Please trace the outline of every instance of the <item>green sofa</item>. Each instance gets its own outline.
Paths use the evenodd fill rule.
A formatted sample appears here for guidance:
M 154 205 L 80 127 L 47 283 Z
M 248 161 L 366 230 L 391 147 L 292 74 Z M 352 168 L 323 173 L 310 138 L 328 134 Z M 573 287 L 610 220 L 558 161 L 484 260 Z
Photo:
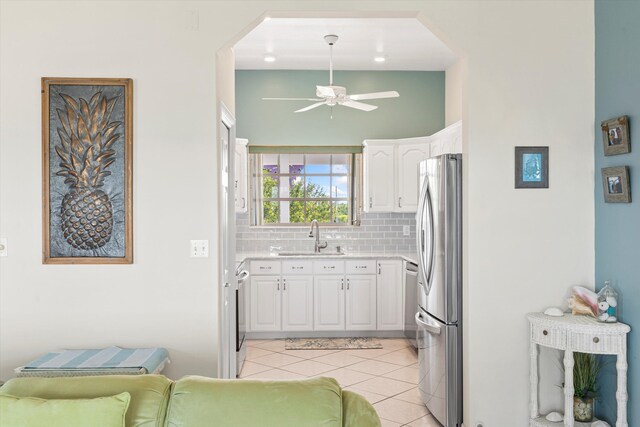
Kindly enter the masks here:
M 126 427 L 209 427 L 220 426 L 303 427 L 307 426 L 338 427 L 380 427 L 380 421 L 373 407 L 360 395 L 342 390 L 335 379 L 322 377 L 296 381 L 224 380 L 193 376 L 186 377 L 174 382 L 161 375 L 115 376 L 104 376 L 45 378 L 16 378 L 9 381 L 0 388 L 0 393 L 20 397 L 36 397 L 44 399 L 83 399 L 110 396 L 125 392 L 130 394 L 131 400 L 126 416 Z

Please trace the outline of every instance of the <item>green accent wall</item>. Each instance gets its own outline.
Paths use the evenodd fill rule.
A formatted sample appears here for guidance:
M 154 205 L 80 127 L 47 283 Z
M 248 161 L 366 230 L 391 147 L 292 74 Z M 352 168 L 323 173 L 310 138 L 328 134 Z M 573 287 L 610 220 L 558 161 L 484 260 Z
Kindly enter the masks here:
M 262 97 L 296 97 L 315 98 L 315 85 L 328 85 L 329 73 L 325 70 L 312 71 L 270 70 L 237 70 L 236 75 L 236 108 L 237 136 L 248 139 L 250 145 L 291 145 L 295 146 L 314 145 L 360 145 L 364 139 L 394 139 L 429 135 L 445 128 L 445 71 L 334 71 L 334 85 L 346 87 L 349 94 L 396 90 L 401 94 L 399 98 L 362 101 L 379 106 L 377 110 L 367 112 L 339 106 L 333 107 L 333 118 L 331 118 L 331 108 L 324 106 L 302 113 L 293 112 L 310 104 L 314 101 L 265 101 Z
M 640 234 L 640 50 L 637 45 L 640 38 L 640 1 L 627 1 L 595 0 L 595 101 L 595 225 L 595 241 L 596 257 L 595 274 L 598 291 L 602 286 L 604 281 L 609 279 L 620 294 L 620 320 L 631 325 L 628 343 L 628 420 L 630 426 L 640 425 Z M 624 115 L 629 116 L 632 153 L 605 157 L 603 151 L 600 127 L 601 121 Z M 600 168 L 629 165 L 632 196 L 632 204 L 604 203 Z M 615 426 L 616 412 L 615 393 L 616 389 L 615 358 L 609 357 L 600 378 L 600 396 L 596 408 L 596 415 Z

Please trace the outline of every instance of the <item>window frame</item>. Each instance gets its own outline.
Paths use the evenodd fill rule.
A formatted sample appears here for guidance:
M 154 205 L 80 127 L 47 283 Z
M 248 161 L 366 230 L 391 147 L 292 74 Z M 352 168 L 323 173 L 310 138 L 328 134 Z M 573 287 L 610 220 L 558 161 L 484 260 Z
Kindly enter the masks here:
M 322 226 L 339 227 L 360 226 L 359 215 L 361 208 L 357 195 L 361 193 L 362 181 L 361 153 L 327 152 L 287 152 L 280 149 L 273 152 L 250 153 L 250 182 L 251 194 L 249 207 L 251 227 L 308 227 L 312 223 L 307 220 L 307 205 L 311 203 L 328 202 L 329 208 L 330 222 L 319 222 Z M 307 177 L 325 177 L 329 179 L 329 197 L 308 197 Z M 305 222 L 282 222 L 282 212 L 283 202 L 286 209 L 291 202 L 302 202 Z M 330 155 L 329 172 L 325 173 L 309 173 L 307 167 L 307 155 Z M 282 180 L 291 182 L 291 179 L 297 177 L 303 179 L 304 197 L 279 197 L 282 187 Z M 281 155 L 303 155 L 303 172 L 297 173 L 286 172 L 282 173 Z M 264 202 L 277 202 L 279 211 L 279 222 L 264 222 Z M 265 175 L 276 179 L 278 191 L 278 197 L 264 197 L 264 188 L 263 184 Z M 332 196 L 334 179 L 347 177 L 347 197 Z M 278 171 L 274 173 L 266 172 L 263 163 L 264 155 L 273 155 L 277 156 Z M 333 172 L 334 164 L 334 156 L 343 156 L 348 155 L 347 163 L 348 169 L 346 173 Z M 343 202 L 347 203 L 347 222 L 331 222 L 334 218 L 338 204 Z

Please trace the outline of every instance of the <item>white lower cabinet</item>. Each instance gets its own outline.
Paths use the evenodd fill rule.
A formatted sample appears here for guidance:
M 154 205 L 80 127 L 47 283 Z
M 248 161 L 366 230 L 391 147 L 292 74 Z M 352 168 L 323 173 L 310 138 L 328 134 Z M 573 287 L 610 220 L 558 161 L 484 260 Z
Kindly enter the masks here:
M 280 276 L 252 276 L 250 279 L 251 287 L 250 310 L 251 314 L 250 317 L 251 331 L 277 331 L 281 329 L 281 307 L 280 280 Z
M 403 301 L 402 260 L 386 260 L 364 259 L 343 261 L 330 259 L 319 261 L 270 261 L 259 260 L 251 263 L 250 268 L 253 273 L 263 273 L 251 276 L 248 296 L 249 304 L 250 332 L 303 331 L 365 331 L 386 330 L 401 331 L 404 327 Z
M 377 288 L 377 330 L 403 330 L 404 326 L 404 294 L 402 278 L 402 261 L 398 260 L 380 260 L 378 263 Z
M 314 277 L 314 330 L 330 330 L 332 331 L 345 329 L 345 279 L 343 275 L 319 275 Z
M 282 288 L 281 292 L 282 298 L 282 330 L 287 331 L 304 331 L 313 330 L 313 303 L 314 299 L 313 290 L 313 276 L 292 276 L 282 276 Z
M 365 330 L 369 331 L 376 330 L 376 299 L 376 275 L 346 275 L 346 294 L 345 298 L 346 316 L 345 330 Z

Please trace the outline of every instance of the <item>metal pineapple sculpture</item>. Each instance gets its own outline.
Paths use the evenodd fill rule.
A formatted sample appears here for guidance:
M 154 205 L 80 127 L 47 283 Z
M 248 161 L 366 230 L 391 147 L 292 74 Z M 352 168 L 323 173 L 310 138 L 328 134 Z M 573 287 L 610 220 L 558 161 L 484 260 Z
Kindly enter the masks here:
M 64 183 L 70 187 L 64 196 L 61 206 L 61 228 L 65 239 L 74 249 L 93 250 L 103 247 L 111 238 L 113 230 L 113 207 L 109 196 L 99 188 L 104 185 L 104 179 L 112 173 L 106 169 L 115 161 L 116 152 L 111 148 L 121 135 L 116 132 L 122 123 L 118 121 L 109 122 L 118 97 L 109 99 L 100 92 L 96 92 L 88 102 L 81 97 L 77 101 L 67 94 L 60 94 L 65 104 L 65 109 L 57 109 L 58 117 L 62 126 L 57 128 L 61 143 L 54 148 L 62 161 L 57 175 L 66 177 Z

